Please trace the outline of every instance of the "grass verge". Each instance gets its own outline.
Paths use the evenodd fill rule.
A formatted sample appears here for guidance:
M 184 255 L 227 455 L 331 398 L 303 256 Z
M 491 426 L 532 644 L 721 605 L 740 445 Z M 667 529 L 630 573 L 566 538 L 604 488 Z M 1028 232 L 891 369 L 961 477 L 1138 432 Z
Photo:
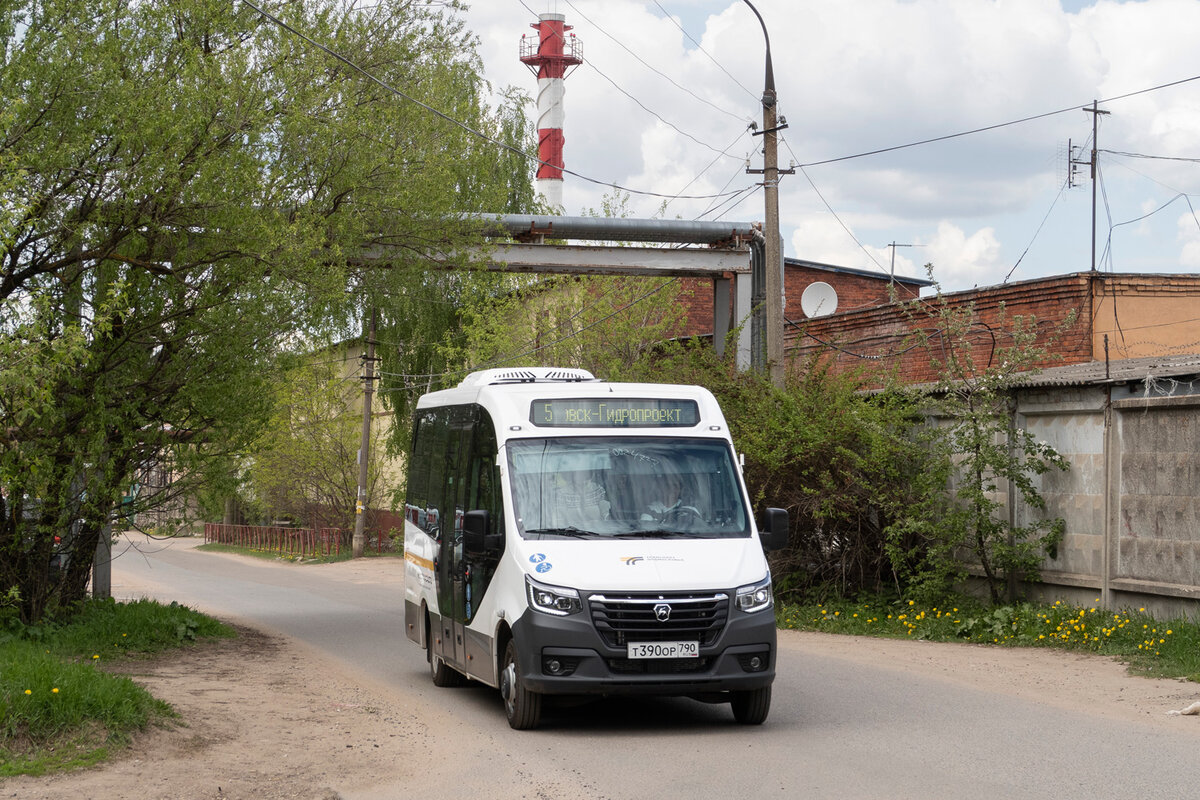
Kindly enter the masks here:
M 0 778 L 20 774 L 36 775 L 98 763 L 128 743 L 133 732 L 172 720 L 174 711 L 127 677 L 108 670 L 123 659 L 152 655 L 194 643 L 198 639 L 235 635 L 232 628 L 178 604 L 164 605 L 145 600 L 129 603 L 96 601 L 85 604 L 66 623 L 50 622 L 36 626 L 22 626 L 10 620 L 0 630 Z
M 1057 602 L 1052 605 L 1023 603 L 1011 606 L 989 607 L 965 598 L 935 606 L 922 606 L 911 600 L 891 600 L 884 598 L 862 598 L 818 604 L 782 604 L 776 608 L 780 628 L 896 638 L 980 643 L 1001 646 L 1045 647 L 1105 654 L 1126 662 L 1134 673 L 1154 677 L 1179 678 L 1200 682 L 1200 624 L 1181 618 L 1163 622 L 1147 614 L 1144 608 L 1118 611 L 1100 609 L 1098 600 L 1093 606 L 1079 607 Z

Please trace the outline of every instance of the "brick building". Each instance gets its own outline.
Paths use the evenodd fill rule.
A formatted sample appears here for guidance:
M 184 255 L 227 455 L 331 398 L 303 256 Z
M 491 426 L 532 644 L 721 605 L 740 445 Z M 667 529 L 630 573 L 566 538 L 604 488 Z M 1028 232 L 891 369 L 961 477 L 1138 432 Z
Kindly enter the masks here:
M 973 323 L 966 337 L 982 358 L 1011 335 L 1011 322 L 1014 317 L 1034 317 L 1043 344 L 1054 335 L 1050 358 L 1038 366 L 1045 367 L 1200 352 L 1200 275 L 1120 274 L 1082 272 L 929 297 L 907 304 L 888 303 L 845 310 L 840 301 L 836 314 L 814 318 L 792 318 L 785 333 L 785 350 L 793 363 L 820 353 L 834 360 L 837 369 L 859 367 L 869 361 L 891 370 L 905 383 L 925 383 L 936 379 L 928 348 L 914 346 L 914 332 L 921 329 L 936 347 L 938 334 L 937 304 L 956 309 L 973 309 Z
M 804 319 L 801 300 L 806 289 L 819 282 L 827 284 L 837 295 L 837 313 L 853 312 L 884 305 L 892 302 L 892 291 L 900 301 L 918 298 L 921 289 L 933 285 L 932 281 L 905 277 L 892 278 L 879 272 L 841 267 L 802 259 L 785 258 L 783 287 L 784 291 L 784 318 L 792 323 L 789 328 Z M 680 302 L 687 303 L 688 309 L 684 336 L 711 336 L 714 329 L 713 319 L 714 297 L 710 278 L 681 278 Z M 734 319 L 733 325 L 743 321 Z

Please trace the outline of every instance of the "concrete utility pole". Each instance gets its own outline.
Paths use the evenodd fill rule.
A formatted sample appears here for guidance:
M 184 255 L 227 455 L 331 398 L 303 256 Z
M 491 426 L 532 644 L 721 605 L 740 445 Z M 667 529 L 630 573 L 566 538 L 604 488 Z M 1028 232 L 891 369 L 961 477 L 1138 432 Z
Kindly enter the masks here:
M 765 264 L 763 290 L 766 306 L 765 324 L 766 356 L 772 382 L 779 387 L 783 385 L 785 373 L 783 341 L 782 276 L 782 251 L 779 230 L 777 144 L 776 132 L 787 127 L 786 122 L 779 124 L 777 120 L 775 86 L 769 36 L 766 25 L 758 11 L 748 0 L 744 0 L 758 19 L 763 30 L 766 49 L 764 90 L 762 95 L 763 117 L 762 130 L 754 133 L 763 136 L 765 216 L 764 220 Z
M 367 496 L 366 489 L 368 477 L 368 471 L 374 373 L 373 366 L 375 359 L 376 311 L 373 307 L 365 344 L 367 349 L 364 364 L 364 391 L 362 431 L 360 447 L 358 455 L 359 468 L 355 522 L 352 544 L 352 557 L 357 558 L 362 557 L 364 550 L 364 536 Z

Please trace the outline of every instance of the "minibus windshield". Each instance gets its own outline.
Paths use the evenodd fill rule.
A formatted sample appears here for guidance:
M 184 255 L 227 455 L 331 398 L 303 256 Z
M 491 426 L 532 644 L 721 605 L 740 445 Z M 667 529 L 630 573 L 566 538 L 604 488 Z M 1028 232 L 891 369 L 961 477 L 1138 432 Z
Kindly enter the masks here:
M 510 479 L 518 525 L 524 538 L 730 538 L 750 536 L 749 518 L 739 486 L 730 445 L 724 440 L 674 437 L 562 437 L 508 441 L 507 446 Z

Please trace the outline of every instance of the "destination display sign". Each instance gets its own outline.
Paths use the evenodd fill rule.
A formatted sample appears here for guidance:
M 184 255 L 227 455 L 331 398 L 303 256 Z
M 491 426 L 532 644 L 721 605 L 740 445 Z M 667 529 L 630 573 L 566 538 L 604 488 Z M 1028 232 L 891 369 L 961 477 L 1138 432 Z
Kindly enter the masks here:
M 701 421 L 696 400 L 655 398 L 647 399 L 621 398 L 603 398 L 593 399 L 565 398 L 536 400 L 531 405 L 530 421 L 536 426 L 547 427 L 650 428 L 663 427 L 693 427 Z

